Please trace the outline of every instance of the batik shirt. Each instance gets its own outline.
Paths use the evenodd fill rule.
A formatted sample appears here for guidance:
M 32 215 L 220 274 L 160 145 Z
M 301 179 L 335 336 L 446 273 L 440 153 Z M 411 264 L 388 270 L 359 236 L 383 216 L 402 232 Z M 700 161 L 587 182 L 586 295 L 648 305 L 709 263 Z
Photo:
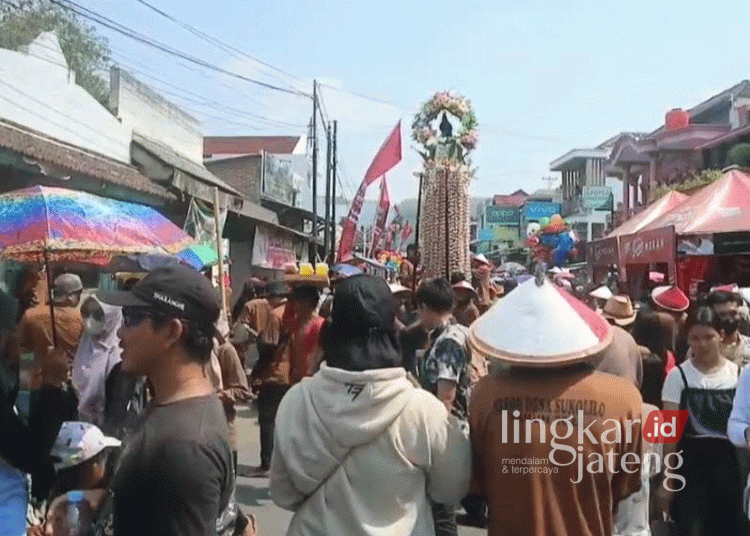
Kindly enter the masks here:
M 452 319 L 450 321 L 432 331 L 430 335 L 431 344 L 420 364 L 420 382 L 425 389 L 437 395 L 437 385 L 439 379 L 456 382 L 456 396 L 451 413 L 464 421 L 468 419 L 468 404 L 472 383 L 471 364 L 471 353 L 468 343 L 468 329 Z

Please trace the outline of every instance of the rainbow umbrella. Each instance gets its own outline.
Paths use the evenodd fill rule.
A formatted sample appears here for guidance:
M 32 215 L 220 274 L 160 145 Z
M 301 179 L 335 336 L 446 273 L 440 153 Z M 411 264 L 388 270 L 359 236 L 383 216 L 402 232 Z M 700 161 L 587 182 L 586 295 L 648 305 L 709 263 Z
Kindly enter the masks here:
M 51 261 L 67 261 L 106 265 L 113 256 L 141 253 L 177 253 L 195 240 L 151 207 L 104 198 L 82 192 L 62 188 L 35 186 L 0 195 L 0 258 L 47 264 Z M 47 273 L 54 344 L 56 339 L 50 270 L 47 265 Z
M 0 194 L 0 257 L 26 262 L 63 261 L 85 262 L 100 265 L 107 264 L 114 255 L 126 255 L 140 253 L 160 253 L 175 254 L 193 242 L 193 238 L 154 209 L 148 206 L 118 201 L 68 189 L 40 186 Z

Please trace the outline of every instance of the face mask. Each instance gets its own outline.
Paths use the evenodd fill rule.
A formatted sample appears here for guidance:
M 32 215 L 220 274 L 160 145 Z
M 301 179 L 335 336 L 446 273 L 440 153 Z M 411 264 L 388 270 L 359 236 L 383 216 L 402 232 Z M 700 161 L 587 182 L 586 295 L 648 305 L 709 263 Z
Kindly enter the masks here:
M 720 321 L 721 328 L 723 329 L 726 334 L 730 335 L 734 333 L 738 330 L 739 325 L 739 321 L 734 318 L 727 318 Z
M 86 317 L 83 322 L 86 333 L 90 335 L 98 335 L 102 333 L 105 329 L 105 325 L 104 321 L 99 321 L 91 317 Z

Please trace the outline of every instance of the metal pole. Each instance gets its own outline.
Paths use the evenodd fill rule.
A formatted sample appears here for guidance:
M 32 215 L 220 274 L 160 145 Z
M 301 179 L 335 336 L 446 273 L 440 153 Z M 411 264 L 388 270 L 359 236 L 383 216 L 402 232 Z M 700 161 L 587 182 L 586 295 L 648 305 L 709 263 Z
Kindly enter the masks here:
M 312 135 L 313 137 L 312 150 L 312 227 L 311 234 L 312 238 L 311 245 L 309 249 L 309 261 L 315 266 L 317 254 L 317 83 L 314 79 L 313 96 L 313 100 Z
M 420 221 L 421 219 L 422 192 L 423 186 L 423 181 L 424 173 L 420 171 L 419 176 L 419 182 L 418 201 L 416 218 L 415 233 L 415 243 L 419 248 Z
M 332 150 L 332 176 L 331 180 L 332 184 L 332 219 L 331 246 L 330 250 L 332 254 L 332 261 L 335 262 L 336 250 L 336 231 L 337 227 L 336 214 L 336 192 L 337 170 L 336 171 L 337 163 L 337 120 L 333 120 L 333 137 L 332 141 L 333 145 Z
M 222 230 L 220 224 L 220 217 L 219 194 L 218 187 L 214 187 L 213 190 L 215 227 L 216 241 L 216 247 L 218 259 L 219 277 L 219 284 L 221 295 L 221 310 L 225 316 L 227 315 L 226 292 L 226 288 L 224 284 L 224 270 L 223 257 L 221 245 L 221 238 Z
M 326 176 L 325 199 L 326 200 L 325 209 L 324 238 L 324 260 L 328 261 L 330 227 L 331 185 L 331 157 L 332 153 L 331 140 L 331 127 L 329 123 L 326 130 L 327 147 L 326 162 Z
M 48 257 L 48 252 L 45 246 L 44 253 L 44 258 L 45 268 L 48 290 L 48 295 L 51 320 L 52 341 L 54 347 L 57 347 L 57 331 L 56 327 L 54 307 L 53 290 L 51 272 Z

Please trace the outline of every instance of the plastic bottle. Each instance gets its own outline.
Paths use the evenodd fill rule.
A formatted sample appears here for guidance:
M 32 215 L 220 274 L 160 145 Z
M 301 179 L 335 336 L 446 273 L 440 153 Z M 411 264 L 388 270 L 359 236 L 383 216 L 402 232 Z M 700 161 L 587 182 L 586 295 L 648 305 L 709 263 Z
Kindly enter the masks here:
M 93 521 L 93 512 L 88 502 L 81 491 L 72 491 L 67 493 L 67 500 L 64 509 L 64 513 L 60 528 L 60 532 L 55 531 L 54 536 L 85 536 L 87 533 Z

